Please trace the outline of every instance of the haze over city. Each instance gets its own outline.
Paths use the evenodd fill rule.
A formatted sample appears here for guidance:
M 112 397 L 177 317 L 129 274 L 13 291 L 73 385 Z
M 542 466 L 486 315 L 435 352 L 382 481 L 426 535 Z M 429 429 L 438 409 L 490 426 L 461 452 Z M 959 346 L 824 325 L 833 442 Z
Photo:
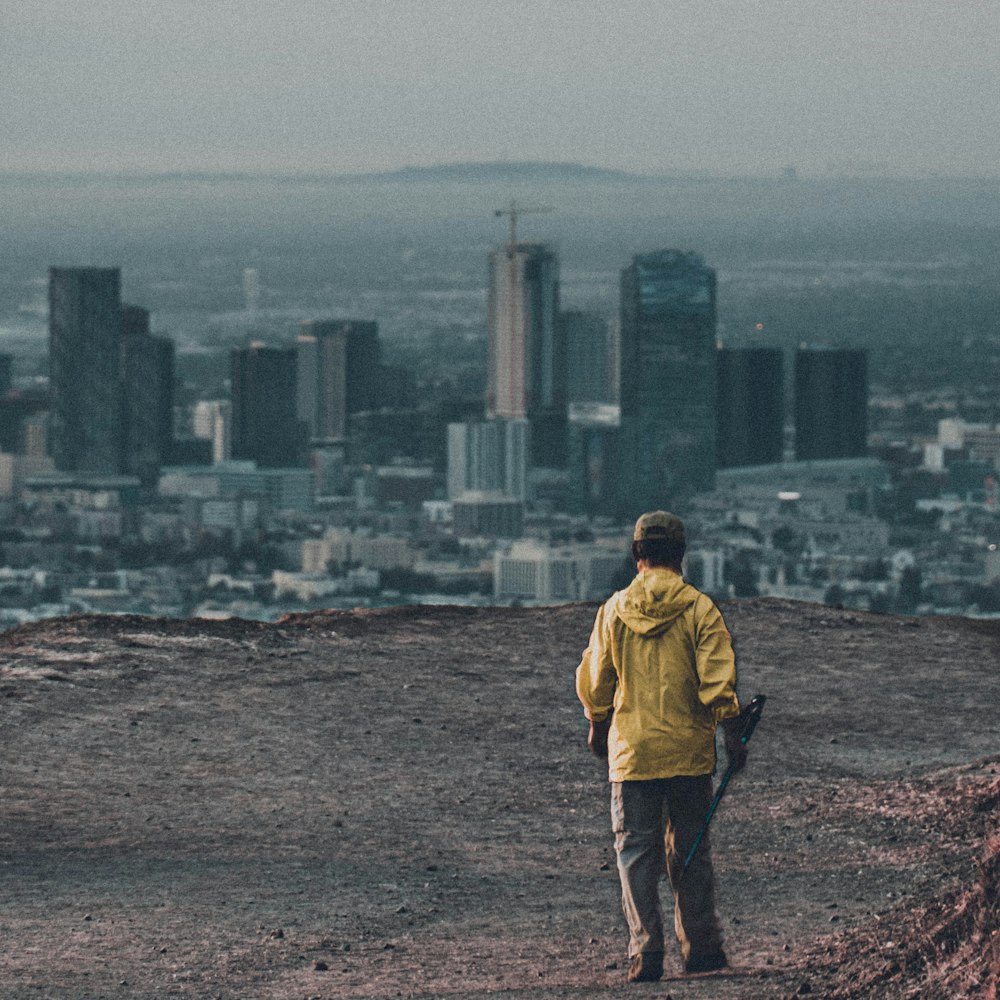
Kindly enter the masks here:
M 719 176 L 772 174 L 790 165 L 806 176 L 997 176 L 1000 142 L 995 120 L 1000 101 L 999 11 L 993 2 L 764 0 L 760 1 L 624 0 L 611 6 L 557 0 L 486 3 L 292 0 L 281 4 L 169 0 L 151 5 L 112 0 L 81 4 L 63 0 L 45 0 L 33 5 L 7 4 L 0 46 L 4 100 L 0 113 L 0 169 L 23 171 L 206 171 L 358 173 L 458 161 L 568 161 L 644 174 L 697 171 Z

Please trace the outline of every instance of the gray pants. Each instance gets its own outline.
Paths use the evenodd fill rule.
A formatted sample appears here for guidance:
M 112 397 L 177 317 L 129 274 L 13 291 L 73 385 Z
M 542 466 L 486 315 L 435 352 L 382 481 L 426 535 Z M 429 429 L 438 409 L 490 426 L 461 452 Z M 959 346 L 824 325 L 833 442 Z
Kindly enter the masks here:
M 629 955 L 664 951 L 663 921 L 657 884 L 666 870 L 674 897 L 675 931 L 684 960 L 721 951 L 722 939 L 714 899 L 714 878 L 707 834 L 682 879 L 681 868 L 711 803 L 712 782 L 710 775 L 612 783 L 611 812 L 622 892 L 622 903 L 630 934 Z

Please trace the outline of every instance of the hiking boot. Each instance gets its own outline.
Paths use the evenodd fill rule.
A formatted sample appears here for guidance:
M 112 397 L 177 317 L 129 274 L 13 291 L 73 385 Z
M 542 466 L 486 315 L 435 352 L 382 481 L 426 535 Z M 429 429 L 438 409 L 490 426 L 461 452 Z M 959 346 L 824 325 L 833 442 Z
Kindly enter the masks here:
M 685 973 L 700 973 L 716 971 L 726 968 L 728 964 L 725 953 L 720 948 L 718 951 L 700 954 L 691 954 L 684 964 Z
M 627 982 L 655 982 L 661 980 L 663 973 L 663 952 L 647 952 L 636 955 L 631 959 L 627 978 Z

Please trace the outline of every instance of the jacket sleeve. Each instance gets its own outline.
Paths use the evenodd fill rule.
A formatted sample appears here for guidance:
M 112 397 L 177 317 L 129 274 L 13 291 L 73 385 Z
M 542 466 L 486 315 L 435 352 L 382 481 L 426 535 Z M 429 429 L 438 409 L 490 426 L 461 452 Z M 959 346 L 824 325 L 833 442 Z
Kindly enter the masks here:
M 598 612 L 589 643 L 576 674 L 576 690 L 587 718 L 595 722 L 603 721 L 613 709 L 614 697 L 617 681 L 610 641 L 611 634 L 608 605 L 604 604 Z
M 699 700 L 712 713 L 715 723 L 739 715 L 740 707 L 736 692 L 736 664 L 730 634 L 721 613 L 711 600 L 704 597 L 698 601 L 695 610 L 696 663 L 699 682 Z

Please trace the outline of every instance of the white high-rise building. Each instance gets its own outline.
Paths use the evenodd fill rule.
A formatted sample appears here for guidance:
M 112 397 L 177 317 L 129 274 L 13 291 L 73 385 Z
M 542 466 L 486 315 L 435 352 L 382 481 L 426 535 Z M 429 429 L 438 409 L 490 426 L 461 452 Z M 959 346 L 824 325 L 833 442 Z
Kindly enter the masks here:
M 525 420 L 492 420 L 481 423 L 457 423 L 448 425 L 448 462 L 447 485 L 449 499 L 457 499 L 467 492 L 495 493 L 525 501 L 528 494 L 528 454 L 530 443 L 530 424 Z
M 193 415 L 193 437 L 212 441 L 213 462 L 217 464 L 228 461 L 231 457 L 231 403 L 225 399 L 196 402 Z
M 257 310 L 260 300 L 260 286 L 259 273 L 256 268 L 245 268 L 243 272 L 242 278 L 245 308 L 248 313 L 253 313 Z
M 558 408 L 565 400 L 565 377 L 558 340 L 559 273 L 557 256 L 546 244 L 518 242 L 515 249 L 505 246 L 493 252 L 489 259 L 490 275 L 488 313 L 489 354 L 486 414 L 488 418 L 524 419 L 533 417 L 540 410 Z
M 530 600 L 545 603 L 604 599 L 610 594 L 616 574 L 621 571 L 622 557 L 620 553 L 583 545 L 550 547 L 533 538 L 514 542 L 508 549 L 496 551 L 494 562 L 494 596 L 503 600 Z

